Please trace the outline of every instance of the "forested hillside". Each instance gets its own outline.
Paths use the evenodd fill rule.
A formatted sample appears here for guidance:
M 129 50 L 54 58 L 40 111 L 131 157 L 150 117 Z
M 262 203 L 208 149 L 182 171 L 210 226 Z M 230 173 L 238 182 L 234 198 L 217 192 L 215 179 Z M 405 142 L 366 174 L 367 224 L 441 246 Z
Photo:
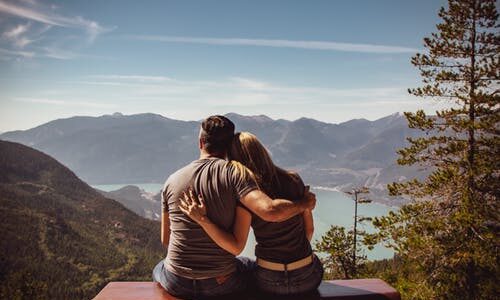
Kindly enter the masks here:
M 116 201 L 104 197 L 78 178 L 67 168 L 43 153 L 25 146 L 15 143 L 0 141 L 0 218 L 3 222 L 0 231 L 0 299 L 91 299 L 109 280 L 151 280 L 151 272 L 154 265 L 164 254 L 159 240 L 160 232 L 159 223 L 145 219 L 128 210 Z

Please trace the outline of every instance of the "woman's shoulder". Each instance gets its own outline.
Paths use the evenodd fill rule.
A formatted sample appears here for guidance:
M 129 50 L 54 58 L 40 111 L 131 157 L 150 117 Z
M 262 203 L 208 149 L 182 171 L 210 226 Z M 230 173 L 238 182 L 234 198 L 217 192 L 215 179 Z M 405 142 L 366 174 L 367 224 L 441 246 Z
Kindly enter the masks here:
M 293 198 L 301 198 L 304 194 L 305 185 L 304 185 L 303 181 L 298 173 L 291 171 L 280 169 L 278 173 L 278 177 L 280 182 L 280 188 L 283 194 L 289 195 Z

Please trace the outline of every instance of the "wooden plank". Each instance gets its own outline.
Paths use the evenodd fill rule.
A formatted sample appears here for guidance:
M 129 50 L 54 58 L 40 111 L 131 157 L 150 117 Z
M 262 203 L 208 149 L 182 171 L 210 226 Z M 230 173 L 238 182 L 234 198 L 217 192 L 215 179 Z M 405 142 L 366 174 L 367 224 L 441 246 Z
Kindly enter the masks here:
M 307 295 L 287 296 L 278 297 L 271 295 L 264 295 L 252 293 L 248 295 L 238 295 L 238 300 L 251 299 L 257 299 L 261 300 L 268 299 L 290 299 L 313 300 L 392 300 L 401 300 L 400 295 L 396 290 L 380 279 L 355 279 L 353 280 L 343 280 L 323 281 L 318 290 L 313 293 Z M 168 294 L 159 283 L 151 282 L 109 282 L 93 300 L 182 300 Z M 231 295 L 223 298 L 231 299 Z
M 343 280 L 323 281 L 318 290 L 320 295 L 320 299 L 335 299 L 337 300 L 350 299 L 396 300 L 400 300 L 400 294 L 392 287 L 382 280 L 378 279 L 354 279 L 352 280 Z
M 95 300 L 181 300 L 168 294 L 159 283 L 155 282 L 111 282 L 106 285 L 94 299 Z

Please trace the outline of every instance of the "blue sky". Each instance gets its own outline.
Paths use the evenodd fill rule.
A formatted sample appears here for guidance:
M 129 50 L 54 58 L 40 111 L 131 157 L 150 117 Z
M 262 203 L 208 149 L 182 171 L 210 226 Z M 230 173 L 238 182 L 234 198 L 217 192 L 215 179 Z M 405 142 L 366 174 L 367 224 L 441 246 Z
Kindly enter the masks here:
M 295 119 L 305 117 L 336 123 L 355 118 L 375 119 L 399 111 L 413 111 L 421 107 L 433 113 L 441 104 L 407 95 L 406 88 L 418 86 L 420 79 L 417 71 L 410 63 L 410 57 L 422 49 L 422 39 L 434 31 L 439 7 L 446 4 L 443 0 L 312 1 L 84 1 L 0 0 L 0 131 L 30 128 L 54 119 L 78 115 L 102 115 L 119 111 L 125 114 L 151 112 L 178 119 L 197 120 L 211 114 L 233 112 L 249 115 L 265 114 L 273 118 Z

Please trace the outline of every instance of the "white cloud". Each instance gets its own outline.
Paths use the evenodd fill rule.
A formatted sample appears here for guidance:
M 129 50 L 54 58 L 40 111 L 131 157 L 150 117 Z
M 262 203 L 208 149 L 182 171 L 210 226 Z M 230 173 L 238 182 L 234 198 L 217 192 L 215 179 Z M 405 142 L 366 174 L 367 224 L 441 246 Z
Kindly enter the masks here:
M 33 40 L 31 40 L 25 37 L 21 37 L 17 39 L 14 42 L 15 45 L 20 48 L 23 48 L 29 44 L 33 42 Z
M 53 105 L 58 106 L 74 106 L 81 107 L 102 108 L 113 108 L 117 105 L 107 103 L 91 102 L 87 101 L 75 100 L 64 100 L 48 98 L 37 98 L 23 97 L 21 98 L 16 98 L 12 100 L 19 102 L 34 103 Z
M 3 34 L 5 37 L 10 38 L 15 38 L 21 35 L 27 31 L 30 25 L 29 23 L 25 24 L 20 24 L 10 30 L 5 31 Z
M 260 80 L 241 77 L 232 77 L 224 79 L 208 81 L 198 80 L 181 80 L 163 76 L 127 75 L 93 75 L 88 77 L 101 80 L 84 80 L 73 83 L 99 86 L 106 91 L 114 94 L 118 92 L 122 95 L 124 99 L 159 102 L 192 103 L 202 103 L 209 106 L 219 106 L 228 105 L 245 107 L 267 105 L 318 105 L 356 107 L 364 106 L 368 107 L 375 106 L 388 107 L 405 105 L 416 102 L 406 91 L 406 87 L 383 87 L 342 89 L 325 87 L 280 85 Z
M 29 21 L 25 23 L 14 25 L 2 32 L 0 42 L 0 46 L 7 48 L 27 49 L 35 55 L 21 57 L 45 57 L 65 60 L 85 56 L 78 53 L 81 48 L 88 46 L 94 41 L 96 37 L 103 33 L 113 30 L 113 28 L 105 28 L 95 21 L 84 18 L 80 16 L 68 16 L 58 13 L 59 8 L 33 1 L 13 2 L 8 2 L 0 0 L 0 16 L 7 16 L 13 19 L 23 19 Z M 65 28 L 66 31 L 71 30 L 83 31 L 83 36 L 76 35 L 76 43 L 74 31 L 69 35 L 63 36 L 59 36 L 56 42 L 45 38 L 50 34 L 49 30 L 54 27 Z M 10 54 L 4 51 L 3 58 L 15 58 L 20 56 L 15 54 Z M 66 41 L 71 38 L 71 43 Z
M 24 24 L 20 24 L 16 26 L 9 29 L 2 33 L 2 37 L 6 39 L 11 41 L 14 45 L 15 47 L 19 48 L 23 48 L 34 41 L 34 40 L 29 38 L 25 35 L 31 27 L 31 23 L 28 23 Z
M 74 17 L 68 17 L 38 8 L 37 9 L 20 6 L 15 4 L 2 1 L 0 1 L 0 12 L 27 19 L 54 26 L 76 28 L 85 30 L 93 40 L 98 34 L 111 30 L 103 27 L 96 22 L 91 20 L 88 20 L 80 16 Z
M 230 79 L 243 88 L 247 88 L 253 90 L 261 90 L 272 87 L 269 84 L 262 81 L 251 79 L 239 77 L 231 77 Z
M 66 60 L 73 59 L 81 55 L 72 51 L 61 49 L 54 47 L 42 47 L 39 49 L 43 50 L 42 55 L 45 57 L 54 58 L 52 59 Z
M 31 58 L 35 56 L 35 53 L 33 52 L 27 51 L 11 50 L 0 48 L 0 54 L 2 55 L 1 57 L 9 56 L 18 57 Z
M 118 80 L 142 82 L 158 82 L 171 81 L 172 79 L 168 77 L 162 76 L 154 76 L 134 75 L 94 75 L 89 77 L 99 79 L 115 80 Z
M 132 35 L 127 37 L 132 39 L 174 43 L 185 43 L 202 44 L 215 45 L 238 46 L 253 46 L 268 47 L 291 48 L 319 50 L 353 52 L 372 53 L 386 54 L 409 53 L 414 53 L 422 50 L 416 48 L 396 46 L 386 45 L 380 45 L 357 43 L 347 43 L 327 41 L 312 41 L 294 40 L 272 39 L 254 39 L 232 38 L 205 38 L 193 37 L 171 36 L 147 35 Z
M 47 15 L 43 13 L 11 3 L 3 2 L 5 1 L 0 1 L 0 12 L 12 15 L 39 22 L 47 24 L 59 26 L 63 26 L 63 24 L 54 20 L 54 18 Z

